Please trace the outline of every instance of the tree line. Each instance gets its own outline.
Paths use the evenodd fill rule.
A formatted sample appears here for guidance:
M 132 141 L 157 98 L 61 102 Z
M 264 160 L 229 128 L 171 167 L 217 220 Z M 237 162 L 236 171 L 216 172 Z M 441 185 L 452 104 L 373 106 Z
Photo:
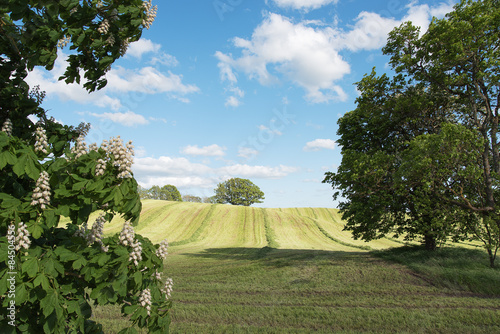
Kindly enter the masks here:
M 194 202 L 201 203 L 223 204 L 227 204 L 249 206 L 255 203 L 261 203 L 264 198 L 264 194 L 259 187 L 247 179 L 235 178 L 230 179 L 218 184 L 214 191 L 214 196 L 208 197 L 202 197 L 191 195 L 182 195 L 174 185 L 166 185 L 162 187 L 155 185 L 150 188 L 139 187 L 138 192 L 141 199 L 152 199 L 174 201 Z
M 360 95 L 356 100 L 356 108 L 338 120 L 338 142 L 342 149 L 342 161 L 336 172 L 326 172 L 324 182 L 331 184 L 335 190 L 334 197 L 340 200 L 340 209 L 347 224 L 345 229 L 353 232 L 354 237 L 369 241 L 389 234 L 402 235 L 409 240 L 420 239 L 429 250 L 450 239 L 457 241 L 471 239 L 480 240 L 487 251 L 493 268 L 500 241 L 500 160 L 498 137 L 500 97 L 500 6 L 497 0 L 468 1 L 462 0 L 444 19 L 434 19 L 424 34 L 410 22 L 404 23 L 390 33 L 382 53 L 389 56 L 394 75 L 378 74 L 375 69 L 356 84 Z

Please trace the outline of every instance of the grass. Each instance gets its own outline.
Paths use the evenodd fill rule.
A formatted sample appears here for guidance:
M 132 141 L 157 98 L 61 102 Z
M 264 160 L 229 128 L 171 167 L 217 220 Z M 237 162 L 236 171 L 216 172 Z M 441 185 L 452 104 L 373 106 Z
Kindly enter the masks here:
M 167 237 L 171 245 L 166 263 L 166 275 L 173 278 L 174 284 L 171 333 L 445 333 L 500 333 L 500 270 L 489 268 L 487 255 L 481 249 L 446 247 L 431 254 L 417 247 L 409 246 L 403 247 L 400 240 L 384 239 L 369 243 L 353 240 L 347 232 L 342 231 L 343 224 L 337 210 L 315 208 L 267 209 L 204 204 L 145 201 L 140 222 L 135 231 L 158 242 Z M 105 333 L 116 333 L 127 324 L 116 307 L 96 307 L 93 312 L 97 321 L 103 324 Z M 115 219 L 105 230 L 107 234 L 116 232 L 123 222 Z
M 418 250 L 403 252 L 380 252 L 375 256 L 367 252 L 352 252 L 286 249 L 269 249 L 263 257 L 259 248 L 210 248 L 197 252 L 187 252 L 176 248 L 166 261 L 167 274 L 174 279 L 174 285 L 171 333 L 406 333 L 500 333 L 500 295 L 472 293 L 470 289 L 443 282 L 441 278 L 415 272 L 407 265 L 394 262 L 418 263 Z M 116 333 L 120 327 L 117 309 L 102 308 L 96 311 L 96 316 L 105 326 L 105 333 Z M 441 255 L 442 262 L 451 262 L 457 253 L 444 251 Z M 462 260 L 465 267 L 474 266 L 475 259 Z M 463 249 L 461 256 L 476 254 L 474 250 Z M 430 271 L 437 270 L 440 264 L 430 261 Z M 489 268 L 477 268 L 478 272 Z M 384 260 L 386 255 L 392 260 Z

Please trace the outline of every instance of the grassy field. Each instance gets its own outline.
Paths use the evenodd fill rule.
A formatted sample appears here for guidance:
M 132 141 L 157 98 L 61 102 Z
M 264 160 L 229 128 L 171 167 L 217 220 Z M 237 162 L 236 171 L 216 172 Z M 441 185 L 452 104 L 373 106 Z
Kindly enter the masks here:
M 481 249 L 445 247 L 432 255 L 414 246 L 401 247 L 401 241 L 384 239 L 366 244 L 352 239 L 348 233 L 342 231 L 343 224 L 336 210 L 312 208 L 280 209 L 267 209 L 204 204 L 167 202 L 150 200 L 144 202 L 141 220 L 135 231 L 158 242 L 167 237 L 171 244 L 165 274 L 173 278 L 174 285 L 171 333 L 446 333 L 500 333 L 500 270 L 488 268 L 488 258 Z M 95 308 L 95 317 L 104 325 L 105 333 L 117 333 L 125 324 L 116 308 Z M 123 222 L 116 218 L 106 229 L 106 233 L 118 232 Z

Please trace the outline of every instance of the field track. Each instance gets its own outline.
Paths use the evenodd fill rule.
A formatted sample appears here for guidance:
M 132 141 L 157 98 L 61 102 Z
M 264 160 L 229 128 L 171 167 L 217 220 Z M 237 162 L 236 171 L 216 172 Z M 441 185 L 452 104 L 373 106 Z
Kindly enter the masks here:
M 342 231 L 344 225 L 337 210 L 324 208 L 303 208 L 283 209 L 261 208 L 225 205 L 182 202 L 174 202 L 155 200 L 144 200 L 140 223 L 135 229 L 137 233 L 149 238 L 154 243 L 158 243 L 166 237 L 172 247 L 181 246 L 183 250 L 190 249 L 202 249 L 212 247 L 233 247 L 260 248 L 267 247 L 282 249 L 298 249 L 340 251 L 356 251 L 374 249 L 382 249 L 402 245 L 396 241 L 385 239 L 370 242 L 358 241 L 352 239 L 350 232 Z M 112 234 L 120 232 L 124 221 L 117 216 L 113 221 L 105 226 L 105 234 Z

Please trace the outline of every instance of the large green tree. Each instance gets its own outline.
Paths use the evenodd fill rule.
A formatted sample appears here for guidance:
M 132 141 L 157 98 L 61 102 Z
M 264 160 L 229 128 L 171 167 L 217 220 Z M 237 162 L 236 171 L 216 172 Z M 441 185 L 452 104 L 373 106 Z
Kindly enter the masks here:
M 345 200 L 340 206 L 348 222 L 347 228 L 368 240 L 396 230 L 410 233 L 415 226 L 422 233 L 419 223 L 431 224 L 432 233 L 444 239 L 452 231 L 456 236 L 465 237 L 468 232 L 484 242 L 490 256 L 492 267 L 500 242 L 500 224 L 497 198 L 500 164 L 497 135 L 499 123 L 500 6 L 498 0 L 464 1 L 455 6 L 453 11 L 440 20 L 434 19 L 426 32 L 421 35 L 418 28 L 409 23 L 405 23 L 391 32 L 384 53 L 391 56 L 391 64 L 396 73 L 393 83 L 378 90 L 368 86 L 362 87 L 357 109 L 339 120 L 339 132 L 343 149 L 343 161 L 337 173 L 327 173 L 325 180 L 340 190 Z M 381 96 L 408 105 L 406 119 L 416 131 L 391 131 L 392 108 L 386 105 L 381 108 L 390 113 L 375 120 L 370 119 L 370 99 L 376 100 Z M 387 137 L 398 146 L 391 154 L 387 149 Z M 349 133 L 345 123 L 349 122 L 362 131 Z M 405 92 L 395 89 L 398 80 L 402 80 Z M 374 77 L 363 81 L 377 82 L 382 78 Z M 406 123 L 397 119 L 396 129 Z M 397 200 L 403 194 L 403 204 Z M 362 145 L 369 148 L 363 152 Z
M 402 153 L 408 148 L 408 143 L 418 135 L 437 132 L 441 123 L 450 119 L 452 112 L 447 100 L 440 94 L 429 91 L 425 86 L 409 84 L 401 75 L 391 79 L 385 75 L 379 76 L 373 71 L 359 82 L 357 87 L 360 94 L 356 101 L 357 105 L 356 109 L 345 114 L 338 122 L 339 144 L 342 148 L 342 162 L 336 173 L 327 173 L 324 181 L 332 184 L 337 190 L 335 197 L 341 195 L 345 201 L 340 203 L 340 208 L 347 223 L 345 229 L 353 232 L 353 236 L 367 241 L 381 237 L 391 232 L 397 235 L 403 235 L 408 239 L 421 238 L 428 249 L 434 249 L 439 241 L 443 241 L 453 229 L 448 224 L 444 224 L 439 213 L 439 203 L 431 198 L 424 190 L 425 186 L 417 182 L 410 187 L 402 185 L 397 173 L 402 163 Z
M 153 186 L 145 192 L 144 197 L 145 198 L 161 200 L 174 201 L 182 201 L 182 198 L 180 193 L 177 188 L 173 185 L 166 185 L 162 187 L 156 185 L 154 186 Z
M 500 162 L 498 133 L 499 129 L 500 81 L 500 2 L 496 0 L 467 1 L 463 0 L 442 20 L 433 20 L 426 34 L 419 36 L 418 29 L 410 24 L 403 25 L 391 33 L 384 52 L 391 56 L 391 63 L 396 71 L 447 95 L 449 100 L 456 104 L 455 115 L 458 126 L 443 133 L 418 137 L 410 155 L 415 159 L 428 164 L 418 164 L 419 168 L 408 166 L 403 177 L 410 179 L 422 178 L 429 182 L 429 189 L 442 202 L 457 209 L 465 210 L 469 218 L 465 221 L 467 229 L 483 242 L 490 256 L 490 265 L 494 266 L 496 254 L 500 246 L 500 213 L 499 192 Z M 444 150 L 439 151 L 435 144 L 440 142 L 442 147 L 447 147 L 448 157 L 443 157 Z M 469 140 L 467 145 L 460 140 L 465 137 Z M 474 164 L 474 169 L 469 165 L 472 160 Z M 428 181 L 432 177 L 433 181 Z
M 247 179 L 236 178 L 232 178 L 219 184 L 215 190 L 215 199 L 216 203 L 249 206 L 255 203 L 261 203 L 264 198 L 264 194 L 259 187 Z
M 168 332 L 171 280 L 161 279 L 167 244 L 153 245 L 150 240 L 134 234 L 133 225 L 138 223 L 141 206 L 136 183 L 131 171 L 133 145 L 118 138 L 88 147 L 83 140 L 90 126 L 84 124 L 74 127 L 62 125 L 47 117 L 46 111 L 40 107 L 44 94 L 36 89 L 31 89 L 25 81 L 28 71 L 40 65 L 49 70 L 53 67 L 58 47 L 68 46 L 71 52 L 63 79 L 68 83 L 81 82 L 89 92 L 103 87 L 107 83 L 104 76 L 110 65 L 125 52 L 128 43 L 138 40 L 143 29 L 151 25 L 156 9 L 150 3 L 139 0 L 108 1 L 102 0 L 65 0 L 57 1 L 7 0 L 0 3 L 0 290 L 3 311 L 0 315 L 1 333 L 102 333 L 102 327 L 92 319 L 92 305 L 120 304 L 122 314 L 129 317 L 132 325 L 120 333 L 135 333 L 133 323 L 153 334 Z M 116 215 L 122 215 L 126 222 L 120 234 L 103 237 L 104 224 Z M 60 217 L 68 217 L 70 222 L 65 228 L 59 227 Z M 93 211 L 102 213 L 94 222 L 88 220 Z

